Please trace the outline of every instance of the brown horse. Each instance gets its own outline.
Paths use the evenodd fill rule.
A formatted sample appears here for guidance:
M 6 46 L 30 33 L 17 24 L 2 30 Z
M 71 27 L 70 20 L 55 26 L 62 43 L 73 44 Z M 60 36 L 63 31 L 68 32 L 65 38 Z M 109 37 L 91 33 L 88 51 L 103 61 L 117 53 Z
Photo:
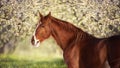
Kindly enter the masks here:
M 89 34 L 83 31 L 79 28 L 78 28 L 71 24 L 65 21 L 60 20 L 56 18 L 54 18 L 50 13 L 46 16 L 44 16 L 40 14 L 41 19 L 40 19 L 36 29 L 31 40 L 31 42 L 34 46 L 38 46 L 40 43 L 41 42 L 50 37 L 51 36 L 55 39 L 59 46 L 62 48 L 63 52 L 64 59 L 68 67 L 69 68 L 104 68 L 104 66 L 107 56 L 107 48 L 105 44 L 104 44 L 106 40 L 96 38 Z
M 107 42 L 106 40 L 107 44 L 108 50 L 107 49 L 108 53 L 108 61 L 111 68 L 120 68 L 120 35 L 116 35 L 118 36 L 114 36 L 107 38 Z

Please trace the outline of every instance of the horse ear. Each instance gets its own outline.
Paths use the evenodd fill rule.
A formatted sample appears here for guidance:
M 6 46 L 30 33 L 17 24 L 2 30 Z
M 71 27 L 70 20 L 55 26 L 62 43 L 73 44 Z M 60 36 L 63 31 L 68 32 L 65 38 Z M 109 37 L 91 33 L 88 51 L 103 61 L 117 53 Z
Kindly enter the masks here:
M 48 16 L 51 16 L 51 12 L 49 12 Z
M 43 17 L 43 16 L 39 11 L 39 15 L 42 19 Z

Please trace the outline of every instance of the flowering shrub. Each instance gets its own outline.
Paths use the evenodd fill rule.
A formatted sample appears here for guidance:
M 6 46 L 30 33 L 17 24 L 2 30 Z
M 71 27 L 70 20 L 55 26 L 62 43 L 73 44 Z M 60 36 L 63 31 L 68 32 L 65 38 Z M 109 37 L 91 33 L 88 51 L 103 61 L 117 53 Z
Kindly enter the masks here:
M 8 46 L 8 42 L 12 47 L 12 48 L 14 47 L 17 40 L 25 39 L 26 36 L 30 36 L 32 34 L 35 27 L 35 25 L 38 21 L 39 17 L 38 15 L 38 11 L 40 11 L 43 15 L 47 15 L 50 11 L 52 14 L 52 16 L 72 23 L 76 26 L 89 33 L 97 37 L 108 37 L 120 33 L 120 1 L 118 0 L 1 0 L 0 3 L 0 47 L 2 47 L 7 44 Z

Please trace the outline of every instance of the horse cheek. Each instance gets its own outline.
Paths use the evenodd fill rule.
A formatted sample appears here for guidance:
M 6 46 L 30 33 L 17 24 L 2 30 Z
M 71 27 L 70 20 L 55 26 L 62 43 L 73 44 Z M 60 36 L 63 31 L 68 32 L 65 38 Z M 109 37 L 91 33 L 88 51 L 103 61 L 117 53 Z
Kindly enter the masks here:
M 43 29 L 42 32 L 42 37 L 45 39 L 49 37 L 49 31 L 45 29 Z

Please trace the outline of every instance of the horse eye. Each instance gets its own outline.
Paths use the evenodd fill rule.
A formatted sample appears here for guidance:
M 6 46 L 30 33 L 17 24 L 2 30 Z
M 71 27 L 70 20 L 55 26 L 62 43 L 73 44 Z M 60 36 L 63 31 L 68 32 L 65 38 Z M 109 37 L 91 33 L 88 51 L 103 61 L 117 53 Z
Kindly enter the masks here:
M 44 25 L 41 25 L 41 27 L 44 27 Z

